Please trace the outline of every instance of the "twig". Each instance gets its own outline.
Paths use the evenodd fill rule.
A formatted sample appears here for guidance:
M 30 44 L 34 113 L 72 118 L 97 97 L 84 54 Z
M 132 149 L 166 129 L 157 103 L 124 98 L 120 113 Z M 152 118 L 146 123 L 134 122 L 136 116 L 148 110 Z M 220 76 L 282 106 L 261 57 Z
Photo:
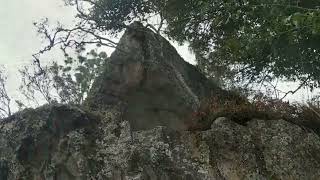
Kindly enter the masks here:
M 298 88 L 293 91 L 289 91 L 285 93 L 285 95 L 279 100 L 283 100 L 286 96 L 287 98 L 287 95 L 292 94 L 294 94 L 304 86 L 305 86 L 306 83 L 310 80 L 310 76 L 304 80 L 299 86 Z

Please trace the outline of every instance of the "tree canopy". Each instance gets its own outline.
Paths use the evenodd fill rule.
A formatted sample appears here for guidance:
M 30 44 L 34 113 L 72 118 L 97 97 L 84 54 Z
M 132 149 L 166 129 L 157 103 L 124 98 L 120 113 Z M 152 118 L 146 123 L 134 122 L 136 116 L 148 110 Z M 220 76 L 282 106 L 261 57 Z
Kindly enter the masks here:
M 116 43 L 105 37 L 105 33 L 117 34 L 134 21 L 141 21 L 156 32 L 161 33 L 178 42 L 189 42 L 191 50 L 196 54 L 199 68 L 210 77 L 227 76 L 232 73 L 232 78 L 236 77 L 253 82 L 271 81 L 277 78 L 294 81 L 300 80 L 302 86 L 318 87 L 320 83 L 320 61 L 319 57 L 320 45 L 320 0 L 272 0 L 268 1 L 260 0 L 130 0 L 65 0 L 66 4 L 73 6 L 77 9 L 77 16 L 78 23 L 74 28 L 68 29 L 60 25 L 51 32 L 45 22 L 36 24 L 40 33 L 49 40 L 49 44 L 40 54 L 56 45 L 60 45 L 64 51 L 69 47 L 79 48 L 86 44 L 95 44 L 115 47 Z

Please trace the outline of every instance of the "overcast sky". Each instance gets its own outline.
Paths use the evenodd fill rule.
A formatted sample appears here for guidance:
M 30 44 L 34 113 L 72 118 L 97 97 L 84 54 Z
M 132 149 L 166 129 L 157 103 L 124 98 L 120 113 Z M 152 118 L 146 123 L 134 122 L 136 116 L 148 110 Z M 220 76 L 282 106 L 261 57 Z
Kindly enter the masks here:
M 35 29 L 32 23 L 47 17 L 53 23 L 57 21 L 61 22 L 64 24 L 71 24 L 74 19 L 75 12 L 73 8 L 64 6 L 63 0 L 0 0 L 0 18 L 1 16 L 0 25 L 0 64 L 5 67 L 9 75 L 8 87 L 10 95 L 15 96 L 19 96 L 17 89 L 20 82 L 17 72 L 18 68 L 24 65 L 29 65 L 31 62 L 31 55 L 36 52 L 41 48 L 42 43 L 41 39 L 37 34 Z M 175 44 L 174 44 L 182 56 L 188 61 L 194 64 L 194 56 L 188 52 L 187 46 L 179 47 Z M 41 60 L 48 62 L 53 60 L 57 61 L 59 57 L 55 51 Z M 110 55 L 110 50 L 107 54 Z
M 0 0 L 0 18 L 1 16 L 0 25 L 0 65 L 4 66 L 8 74 L 8 87 L 9 95 L 15 99 L 20 99 L 21 95 L 17 90 L 21 79 L 18 73 L 18 68 L 20 68 L 24 65 L 28 65 L 32 63 L 31 55 L 41 48 L 41 40 L 37 35 L 32 23 L 47 17 L 55 21 L 59 20 L 64 23 L 71 23 L 74 15 L 72 9 L 65 7 L 62 0 Z M 51 59 L 46 59 L 44 60 L 48 61 Z M 54 56 L 51 55 L 52 59 L 52 61 Z
M 75 12 L 72 8 L 64 6 L 63 0 L 0 0 L 0 18 L 1 16 L 0 25 L 0 64 L 6 67 L 9 74 L 9 90 L 11 95 L 15 97 L 20 94 L 16 90 L 20 81 L 16 70 L 23 65 L 31 64 L 31 55 L 41 48 L 41 39 L 37 35 L 33 26 L 33 22 L 39 21 L 43 18 L 48 17 L 51 22 L 59 21 L 65 24 L 69 24 L 73 22 Z M 174 45 L 185 60 L 193 64 L 194 64 L 194 56 L 188 51 L 187 46 L 180 47 L 174 43 Z M 43 60 L 45 61 L 58 60 L 55 52 L 47 57 Z M 291 96 L 290 99 L 296 99 L 307 95 L 305 91 L 295 96 Z M 293 89 L 294 85 L 290 84 L 291 85 L 283 85 L 283 89 Z M 106 53 L 110 55 L 110 51 Z
M 36 34 L 35 29 L 33 26 L 33 22 L 40 20 L 42 18 L 48 17 L 54 21 L 58 20 L 68 24 L 72 21 L 73 13 L 72 9 L 65 7 L 62 0 L 0 0 L 0 15 L 1 19 L 0 24 L 0 63 L 8 65 L 14 65 L 22 63 L 30 60 L 30 55 L 40 48 L 40 38 Z

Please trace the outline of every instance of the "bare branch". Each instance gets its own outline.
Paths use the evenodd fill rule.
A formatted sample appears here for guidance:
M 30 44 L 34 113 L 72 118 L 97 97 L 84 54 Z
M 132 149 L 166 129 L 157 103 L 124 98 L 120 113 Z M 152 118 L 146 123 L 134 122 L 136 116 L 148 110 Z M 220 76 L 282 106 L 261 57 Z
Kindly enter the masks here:
M 6 87 L 6 83 L 7 77 L 4 73 L 2 69 L 0 71 L 0 117 L 2 118 L 6 117 L 11 116 L 11 106 L 10 108 L 11 103 L 11 99 L 8 94 L 7 88 Z
M 307 83 L 310 79 L 312 77 L 308 76 L 303 82 L 301 82 L 299 86 L 298 85 L 298 89 L 297 87 L 293 92 L 292 90 L 285 93 L 285 95 L 279 100 L 282 100 L 290 94 L 294 94 L 307 84 Z
M 165 20 L 163 16 L 160 14 L 160 21 L 159 26 L 156 32 L 158 33 L 156 34 L 160 34 L 160 32 L 164 24 L 164 20 Z
M 69 29 L 67 28 L 63 28 L 61 25 L 53 30 L 49 30 L 48 23 L 47 19 L 43 22 L 34 24 L 38 29 L 38 31 L 48 43 L 44 48 L 40 50 L 36 53 L 32 55 L 34 60 L 34 63 L 37 64 L 39 70 L 39 74 L 44 73 L 40 63 L 40 56 L 46 52 L 50 51 L 53 48 L 59 45 L 61 50 L 67 55 L 67 48 L 80 48 L 88 44 L 98 44 L 109 47 L 115 48 L 117 47 L 117 43 L 108 38 L 99 35 L 98 29 L 86 28 L 88 21 L 84 20 L 79 23 L 73 28 Z
M 22 76 L 22 85 L 20 86 L 20 90 L 27 100 L 37 104 L 38 106 L 39 104 L 37 100 L 40 98 L 35 98 L 36 95 L 37 97 L 37 93 L 43 97 L 46 102 L 50 104 L 55 98 L 52 96 L 51 91 L 52 85 L 52 81 L 49 77 L 48 72 L 47 74 L 48 69 L 47 67 L 41 68 L 41 70 L 37 70 L 39 69 L 38 64 L 34 64 L 33 69 L 31 72 L 29 67 L 25 67 L 19 71 Z M 42 73 L 40 74 L 39 75 L 39 71 Z

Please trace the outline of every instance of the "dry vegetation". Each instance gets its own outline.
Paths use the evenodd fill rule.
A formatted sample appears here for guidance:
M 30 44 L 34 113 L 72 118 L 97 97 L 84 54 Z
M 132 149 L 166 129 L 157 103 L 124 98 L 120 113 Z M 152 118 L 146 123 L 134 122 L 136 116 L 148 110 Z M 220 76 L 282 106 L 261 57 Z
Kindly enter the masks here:
M 296 124 L 300 126 L 305 127 L 312 130 L 318 134 L 320 134 L 320 109 L 316 104 L 316 102 L 310 102 L 306 104 L 292 104 L 286 101 L 271 98 L 260 93 L 253 96 L 252 100 L 249 101 L 247 97 L 241 96 L 237 94 L 231 93 L 230 94 L 222 98 L 218 95 L 212 97 L 205 102 L 202 103 L 202 105 L 198 111 L 194 113 L 189 124 L 190 130 L 203 129 L 210 128 L 210 124 L 219 117 L 225 117 L 242 125 L 246 125 L 249 120 L 256 119 L 273 120 L 282 119 Z

